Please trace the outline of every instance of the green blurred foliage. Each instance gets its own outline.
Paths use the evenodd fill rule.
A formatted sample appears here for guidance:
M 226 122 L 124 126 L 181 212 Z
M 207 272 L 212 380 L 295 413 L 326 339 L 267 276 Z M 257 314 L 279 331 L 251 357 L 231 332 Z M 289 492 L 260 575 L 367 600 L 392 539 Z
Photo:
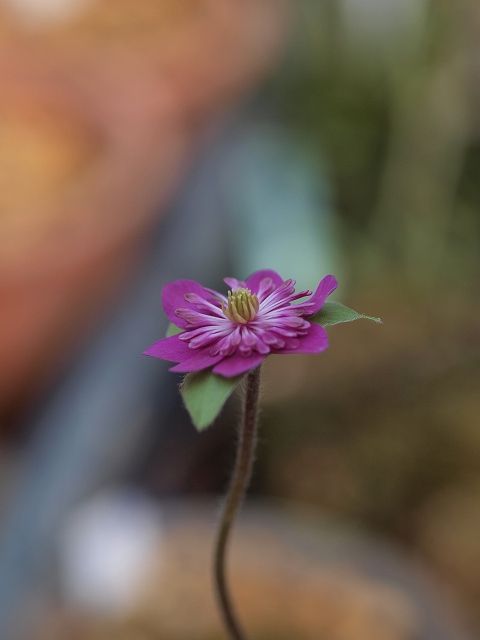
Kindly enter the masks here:
M 289 126 L 295 131 L 311 155 L 326 160 L 334 190 L 336 210 L 343 223 L 344 244 L 354 273 L 369 276 L 380 270 L 396 271 L 410 287 L 428 289 L 448 279 L 473 281 L 479 272 L 478 247 L 480 236 L 480 180 L 478 124 L 475 120 L 475 95 L 477 79 L 474 70 L 479 8 L 467 0 L 417 3 L 416 12 L 390 33 L 376 31 L 356 32 L 348 23 L 344 7 L 349 3 L 324 2 L 302 2 L 294 42 L 280 74 L 274 79 L 270 88 Z

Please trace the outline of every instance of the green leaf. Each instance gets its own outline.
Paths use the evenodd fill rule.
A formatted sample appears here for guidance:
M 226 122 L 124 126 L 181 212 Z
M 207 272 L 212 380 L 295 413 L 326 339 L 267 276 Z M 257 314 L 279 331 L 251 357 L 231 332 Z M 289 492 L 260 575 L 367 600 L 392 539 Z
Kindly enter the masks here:
M 185 329 L 178 327 L 172 323 L 170 323 L 167 328 L 166 335 L 166 337 L 169 337 L 182 333 Z
M 216 375 L 209 371 L 202 371 L 197 373 L 191 373 L 186 375 L 180 389 L 186 407 L 190 415 L 195 426 L 199 431 L 204 429 L 210 425 L 218 415 L 224 404 L 242 378 L 244 376 L 238 376 L 234 378 L 226 378 Z
M 360 313 L 338 302 L 326 302 L 320 311 L 309 319 L 310 320 L 325 327 L 341 323 L 345 323 L 355 321 L 361 319 L 366 319 L 380 324 L 383 322 L 380 318 L 368 316 Z

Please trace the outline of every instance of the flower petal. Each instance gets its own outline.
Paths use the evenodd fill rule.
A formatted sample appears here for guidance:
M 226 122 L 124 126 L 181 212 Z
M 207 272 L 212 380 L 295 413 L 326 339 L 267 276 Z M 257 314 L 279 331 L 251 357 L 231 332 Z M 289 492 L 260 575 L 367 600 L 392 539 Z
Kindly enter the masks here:
M 182 361 L 170 369 L 171 372 L 184 373 L 197 372 L 212 367 L 225 357 L 219 354 L 214 356 L 210 355 L 209 349 L 194 350 L 190 349 L 190 357 Z
M 208 301 L 213 303 L 217 302 L 213 294 L 197 282 L 192 280 L 176 280 L 176 281 L 166 284 L 162 292 L 162 301 L 165 313 L 171 322 L 178 326 L 184 327 L 188 326 L 188 322 L 184 319 L 179 317 L 174 313 L 177 308 L 190 309 L 197 311 L 198 307 L 193 303 L 185 299 L 185 294 L 193 293 Z
M 231 290 L 234 290 L 240 288 L 244 288 L 246 287 L 246 283 L 235 278 L 231 277 L 226 277 L 225 276 L 224 281 Z
M 213 372 L 226 377 L 233 377 L 244 373 L 259 366 L 262 363 L 266 356 L 258 354 L 254 354 L 249 356 L 243 356 L 239 354 L 234 354 L 234 355 L 224 359 L 214 367 Z
M 280 285 L 283 281 L 282 277 L 276 272 L 272 270 L 264 269 L 266 270 L 260 270 L 255 272 L 248 277 L 245 282 L 247 286 L 253 293 L 257 293 L 259 289 L 261 281 L 267 278 L 271 278 L 275 286 L 276 287 Z
M 287 343 L 287 348 L 275 350 L 275 353 L 283 354 L 302 353 L 318 353 L 328 349 L 328 336 L 326 331 L 322 326 L 312 323 L 307 334 L 303 336 L 299 336 L 296 340 L 295 347 L 289 347 Z
M 318 312 L 323 305 L 327 297 L 337 288 L 338 284 L 336 278 L 332 275 L 326 275 L 320 282 L 316 290 L 310 298 L 306 302 L 308 305 L 308 316 Z
M 185 341 L 180 340 L 179 336 L 180 334 L 165 338 L 154 343 L 144 351 L 144 355 L 148 355 L 154 357 L 170 361 L 179 362 L 191 357 L 192 353 L 192 349 L 190 349 Z

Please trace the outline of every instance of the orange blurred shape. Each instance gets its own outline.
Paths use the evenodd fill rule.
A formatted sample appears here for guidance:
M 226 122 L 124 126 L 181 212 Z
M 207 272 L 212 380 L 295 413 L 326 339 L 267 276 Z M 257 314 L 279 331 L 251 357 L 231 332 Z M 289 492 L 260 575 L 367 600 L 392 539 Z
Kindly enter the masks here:
M 16 399 L 39 389 L 39 382 L 55 371 L 108 302 L 141 250 L 143 233 L 152 221 L 152 213 L 166 202 L 179 181 L 196 139 L 208 121 L 252 86 L 271 64 L 284 36 L 285 14 L 283 4 L 277 0 L 238 2 L 231 0 L 120 0 L 35 2 L 31 0 L 0 1 L 0 249 L 0 410 Z

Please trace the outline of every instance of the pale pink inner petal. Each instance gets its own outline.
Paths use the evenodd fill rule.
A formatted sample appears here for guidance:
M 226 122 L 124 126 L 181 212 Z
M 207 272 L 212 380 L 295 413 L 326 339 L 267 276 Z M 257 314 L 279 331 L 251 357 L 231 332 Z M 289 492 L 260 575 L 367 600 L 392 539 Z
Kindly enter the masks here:
M 225 279 L 224 277 L 224 282 L 228 285 L 231 290 L 234 290 L 240 288 L 247 288 L 247 286 L 246 282 L 238 280 L 238 279 L 230 277 L 226 277 Z
M 275 283 L 271 277 L 264 277 L 260 282 L 259 287 L 257 293 L 257 297 L 261 303 L 275 288 Z
M 249 288 L 253 293 L 258 293 L 261 282 L 267 278 L 271 279 L 275 287 L 277 287 L 283 282 L 283 278 L 276 272 L 272 270 L 268 269 L 263 269 L 255 272 L 248 277 L 245 282 L 247 288 Z
M 191 293 L 195 293 L 206 301 L 214 302 L 214 298 L 210 292 L 197 282 L 192 280 L 178 280 L 168 284 L 163 288 L 162 295 L 162 301 L 165 313 L 171 322 L 182 327 L 186 326 L 187 322 L 175 315 L 175 310 L 181 307 L 186 307 L 190 309 L 194 309 L 193 305 L 185 300 L 185 294 Z

